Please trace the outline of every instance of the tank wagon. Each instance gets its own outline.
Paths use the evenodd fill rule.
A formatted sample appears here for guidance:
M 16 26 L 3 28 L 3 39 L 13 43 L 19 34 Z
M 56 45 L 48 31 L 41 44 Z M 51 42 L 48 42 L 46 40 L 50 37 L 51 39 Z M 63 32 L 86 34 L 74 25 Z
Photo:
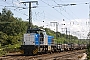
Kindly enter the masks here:
M 28 29 L 26 34 L 25 32 L 23 39 L 22 43 L 24 43 L 20 46 L 22 47 L 20 48 L 23 54 L 28 55 L 35 55 L 39 53 L 40 54 L 44 53 L 48 53 L 59 52 L 64 51 L 75 50 L 84 49 L 88 46 L 85 44 L 72 44 L 74 43 L 66 44 L 58 44 L 54 42 L 54 36 L 47 35 L 45 31 L 45 30 L 37 28 L 32 28 L 34 29 Z

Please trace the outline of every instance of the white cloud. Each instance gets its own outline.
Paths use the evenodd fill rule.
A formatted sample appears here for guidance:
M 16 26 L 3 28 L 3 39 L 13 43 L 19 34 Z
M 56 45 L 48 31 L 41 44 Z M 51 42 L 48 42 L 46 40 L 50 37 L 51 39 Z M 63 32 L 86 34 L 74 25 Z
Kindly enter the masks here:
M 67 30 L 61 28 L 67 28 L 68 32 L 69 30 L 71 35 L 74 35 L 78 37 L 79 38 L 83 38 L 87 37 L 88 32 L 89 28 L 87 23 L 86 22 L 90 21 L 87 19 L 74 19 L 76 20 L 71 20 L 63 21 L 57 20 L 58 24 L 59 23 L 58 27 L 58 31 L 62 33 L 66 33 L 65 31 Z M 56 31 L 56 26 L 55 25 L 51 25 L 50 22 L 54 22 L 49 20 L 43 20 L 46 22 L 37 22 L 39 21 L 33 23 L 39 26 L 42 26 L 47 27 L 53 30 Z M 69 32 L 67 33 L 68 35 L 69 33 Z M 66 25 L 63 25 L 64 24 Z M 49 26 L 47 26 L 47 25 L 48 25 Z
M 24 0 L 19 0 L 20 2 L 24 2 Z
M 83 38 L 87 37 L 87 35 L 89 31 L 88 32 L 89 28 L 88 25 L 85 23 L 88 22 L 88 19 L 77 19 L 74 21 L 72 22 L 77 22 L 72 25 L 71 26 L 71 30 L 72 34 L 73 34 L 79 37 L 79 38 Z M 79 24 L 76 24 L 77 23 Z
M 39 1 L 37 0 L 19 0 L 20 2 L 31 1 Z
M 23 2 L 23 0 L 16 0 L 18 1 L 13 1 L 13 2 L 16 6 L 20 7 L 20 2 Z

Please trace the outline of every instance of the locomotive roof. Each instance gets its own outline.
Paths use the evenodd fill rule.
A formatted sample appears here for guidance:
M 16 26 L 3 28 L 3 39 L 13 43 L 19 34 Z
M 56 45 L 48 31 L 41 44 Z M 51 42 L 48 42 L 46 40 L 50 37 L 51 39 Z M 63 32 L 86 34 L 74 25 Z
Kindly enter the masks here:
M 45 30 L 38 28 L 34 28 L 30 29 L 27 30 L 31 31 L 45 31 Z

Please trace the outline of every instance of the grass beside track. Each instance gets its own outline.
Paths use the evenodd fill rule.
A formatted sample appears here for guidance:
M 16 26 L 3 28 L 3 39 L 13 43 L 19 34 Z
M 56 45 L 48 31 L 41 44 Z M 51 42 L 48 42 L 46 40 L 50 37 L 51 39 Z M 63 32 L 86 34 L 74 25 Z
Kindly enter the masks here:
M 90 60 L 90 43 L 87 47 L 87 51 L 86 49 L 87 53 L 87 60 Z
M 0 50 L 0 56 L 6 56 L 7 53 L 11 53 L 20 51 L 19 47 L 21 46 L 17 44 L 15 45 L 10 45 L 4 46 L 2 47 L 1 45 Z

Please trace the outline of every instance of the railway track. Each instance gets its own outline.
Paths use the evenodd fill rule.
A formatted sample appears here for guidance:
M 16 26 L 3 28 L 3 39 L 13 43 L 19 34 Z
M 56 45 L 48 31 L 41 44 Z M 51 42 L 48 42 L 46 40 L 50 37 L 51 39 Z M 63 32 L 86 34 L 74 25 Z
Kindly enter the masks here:
M 81 54 L 85 51 L 81 50 L 78 50 L 80 51 L 74 51 L 70 52 L 72 51 L 67 52 L 63 52 L 59 53 L 56 54 L 56 53 L 46 57 L 41 57 L 36 60 L 79 60 L 83 55 Z
M 15 54 L 8 55 L 4 57 L 0 57 L 0 60 L 79 60 L 82 56 L 85 51 L 86 50 L 77 50 L 79 51 L 75 50 L 74 51 L 62 52 L 58 53 L 46 54 L 39 55 L 31 56 L 25 56 L 19 53 Z

